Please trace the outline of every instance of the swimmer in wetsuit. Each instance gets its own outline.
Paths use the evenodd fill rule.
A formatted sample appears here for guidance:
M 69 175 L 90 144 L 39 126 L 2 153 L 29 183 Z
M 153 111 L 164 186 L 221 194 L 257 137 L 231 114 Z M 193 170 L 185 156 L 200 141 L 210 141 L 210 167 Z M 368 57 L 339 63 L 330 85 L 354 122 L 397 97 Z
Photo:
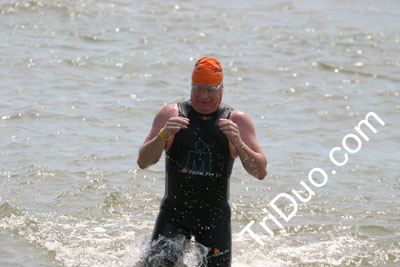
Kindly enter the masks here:
M 140 168 L 145 168 L 158 162 L 164 150 L 166 151 L 166 174 L 165 194 L 162 200 L 159 213 L 152 236 L 152 242 L 149 254 L 142 262 L 147 266 L 155 266 L 150 259 L 156 254 L 164 257 L 156 266 L 173 266 L 184 252 L 165 250 L 165 241 L 182 235 L 187 241 L 193 236 L 197 242 L 208 248 L 208 253 L 206 266 L 231 266 L 231 218 L 229 202 L 229 180 L 232 170 L 234 159 L 239 156 L 243 166 L 249 174 L 261 180 L 267 175 L 266 169 L 267 161 L 257 141 L 253 124 L 246 114 L 221 103 L 223 90 L 223 74 L 220 62 L 212 57 L 204 57 L 197 61 L 192 74 L 192 82 L 191 99 L 187 101 L 164 106 L 155 117 L 151 130 L 140 149 L 137 162 Z

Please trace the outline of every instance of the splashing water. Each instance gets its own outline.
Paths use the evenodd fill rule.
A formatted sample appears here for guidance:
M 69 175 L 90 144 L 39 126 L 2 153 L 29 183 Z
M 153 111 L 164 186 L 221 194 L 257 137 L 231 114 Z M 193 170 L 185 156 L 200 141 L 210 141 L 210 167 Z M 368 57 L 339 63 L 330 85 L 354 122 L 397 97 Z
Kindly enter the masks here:
M 150 267 L 163 266 L 206 266 L 207 262 L 207 255 L 209 250 L 210 249 L 194 241 L 193 238 L 189 241 L 184 235 L 180 235 L 173 238 L 167 238 L 162 236 L 148 244 L 144 254 L 139 262 L 135 266 L 139 267 L 142 266 Z

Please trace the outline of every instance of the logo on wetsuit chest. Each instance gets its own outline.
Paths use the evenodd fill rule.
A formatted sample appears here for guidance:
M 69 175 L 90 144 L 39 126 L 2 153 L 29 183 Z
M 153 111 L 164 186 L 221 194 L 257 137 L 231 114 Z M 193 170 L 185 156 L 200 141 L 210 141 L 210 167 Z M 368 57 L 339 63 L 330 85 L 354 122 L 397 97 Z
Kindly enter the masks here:
M 210 150 L 207 144 L 202 140 L 197 140 L 195 144 L 195 151 L 189 151 L 186 163 L 185 168 L 180 171 L 181 172 L 196 175 L 214 177 L 218 177 L 222 174 L 214 173 L 212 171 L 211 152 L 207 152 Z

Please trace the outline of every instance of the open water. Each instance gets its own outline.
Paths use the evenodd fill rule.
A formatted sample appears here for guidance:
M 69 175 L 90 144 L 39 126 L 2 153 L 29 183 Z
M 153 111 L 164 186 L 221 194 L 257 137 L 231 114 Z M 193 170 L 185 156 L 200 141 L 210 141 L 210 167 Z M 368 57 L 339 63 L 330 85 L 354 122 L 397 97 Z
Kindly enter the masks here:
M 261 182 L 247 174 L 237 159 L 231 179 L 231 194 L 233 241 L 233 266 L 400 266 L 400 2 L 395 0 L 334 0 L 213 1 L 47 0 L 17 1 L 1 0 L 0 7 L 0 266 L 133 266 L 143 252 L 150 237 L 164 190 L 164 160 L 146 170 L 140 170 L 136 163 L 138 149 L 149 131 L 153 117 L 164 104 L 189 99 L 191 71 L 196 60 L 207 55 L 216 57 L 222 62 L 225 76 L 224 102 L 247 113 L 254 122 L 259 142 L 268 159 L 268 176 Z M 302 190 L 301 181 L 306 182 L 315 193 L 308 203 L 299 204 L 297 214 L 286 223 L 268 203 L 281 192 L 292 195 L 291 190 Z M 350 138 L 346 142 L 352 150 L 362 145 L 357 153 L 348 153 L 348 163 L 338 168 L 329 159 L 329 150 L 342 146 L 342 138 L 348 134 L 360 136 L 361 144 Z M 370 140 L 366 142 L 353 128 L 370 112 L 375 112 L 385 123 L 384 127 L 371 118 L 377 133 L 364 129 Z M 314 168 L 320 168 L 327 173 L 327 183 L 320 188 L 310 185 L 307 175 Z M 259 224 L 267 214 L 265 208 L 283 224 L 283 231 L 271 219 L 266 222 L 275 235 L 271 237 Z M 252 228 L 266 245 L 260 246 L 249 234 L 239 235 L 240 231 L 251 221 L 255 222 Z M 186 266 L 196 266 L 199 252 L 193 245 L 184 260 Z M 289 215 L 295 207 L 282 198 L 277 205 Z M 339 161 L 343 160 L 343 149 L 335 154 Z M 315 173 L 315 180 L 321 183 L 322 176 Z

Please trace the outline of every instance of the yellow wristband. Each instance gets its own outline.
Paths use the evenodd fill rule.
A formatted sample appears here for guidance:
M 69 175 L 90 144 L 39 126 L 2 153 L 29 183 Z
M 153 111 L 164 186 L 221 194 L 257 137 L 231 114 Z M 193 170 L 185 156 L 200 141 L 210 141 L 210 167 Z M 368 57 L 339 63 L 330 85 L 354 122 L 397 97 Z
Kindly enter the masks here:
M 165 128 L 161 128 L 159 134 L 162 140 L 167 141 L 168 141 L 169 137 L 167 139 L 162 133 L 164 129 Z

